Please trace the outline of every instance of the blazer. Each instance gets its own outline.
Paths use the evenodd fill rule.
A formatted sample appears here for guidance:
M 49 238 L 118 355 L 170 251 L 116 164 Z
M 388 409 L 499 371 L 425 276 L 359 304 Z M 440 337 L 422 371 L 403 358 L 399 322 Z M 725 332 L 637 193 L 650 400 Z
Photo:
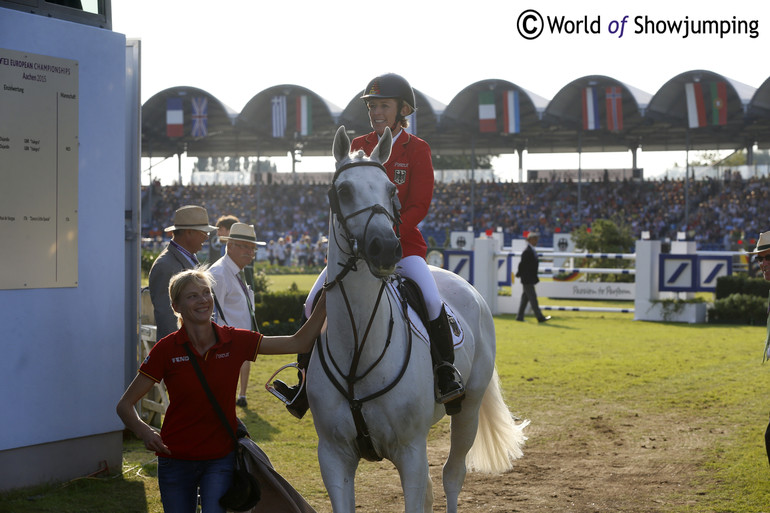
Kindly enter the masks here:
M 149 287 L 155 318 L 157 334 L 156 341 L 177 330 L 177 318 L 171 306 L 168 289 L 171 277 L 179 272 L 193 267 L 189 259 L 170 243 L 159 255 L 152 266 L 149 275 Z
M 536 253 L 531 245 L 529 244 L 522 254 L 516 275 L 516 276 L 520 278 L 522 284 L 528 285 L 531 284 L 537 284 L 539 281 L 538 275 L 539 259 Z
M 399 229 L 404 257 L 414 255 L 418 255 L 425 259 L 427 251 L 427 245 L 418 227 L 427 214 L 431 203 L 434 184 L 434 170 L 432 165 L 431 150 L 427 142 L 403 130 L 393 145 L 390 157 L 384 165 L 389 178 L 397 187 L 400 205 L 401 224 Z M 351 142 L 351 151 L 363 150 L 367 155 L 371 154 L 379 139 L 375 131 L 356 138 Z

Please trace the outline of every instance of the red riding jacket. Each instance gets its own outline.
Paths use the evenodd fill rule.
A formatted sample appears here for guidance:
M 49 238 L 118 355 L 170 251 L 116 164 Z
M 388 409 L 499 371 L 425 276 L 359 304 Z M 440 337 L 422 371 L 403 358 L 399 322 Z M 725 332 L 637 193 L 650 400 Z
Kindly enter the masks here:
M 397 186 L 399 199 L 401 206 L 400 214 L 402 223 L 400 227 L 401 242 L 404 256 L 418 255 L 425 259 L 428 246 L 417 226 L 427 214 L 431 203 L 434 183 L 434 174 L 430 148 L 427 142 L 403 130 L 394 143 L 390 157 L 384 165 L 390 180 Z M 351 142 L 351 151 L 363 150 L 369 156 L 379 140 L 375 131 L 356 138 Z

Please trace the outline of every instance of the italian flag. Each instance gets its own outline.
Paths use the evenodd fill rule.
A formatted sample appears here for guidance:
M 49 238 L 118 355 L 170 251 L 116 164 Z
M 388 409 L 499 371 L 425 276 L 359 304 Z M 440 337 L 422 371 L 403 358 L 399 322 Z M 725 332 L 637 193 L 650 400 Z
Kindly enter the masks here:
M 497 128 L 494 93 L 490 91 L 484 91 L 479 93 L 479 128 L 480 132 L 496 132 Z
M 296 120 L 297 132 L 301 135 L 306 136 L 312 132 L 312 106 L 311 99 L 306 95 L 297 96 L 296 103 Z

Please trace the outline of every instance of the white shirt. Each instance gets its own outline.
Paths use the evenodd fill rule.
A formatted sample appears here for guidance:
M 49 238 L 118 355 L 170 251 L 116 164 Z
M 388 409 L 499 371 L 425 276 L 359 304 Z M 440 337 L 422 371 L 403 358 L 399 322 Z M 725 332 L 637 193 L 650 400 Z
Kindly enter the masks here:
M 214 311 L 216 322 L 220 324 L 245 329 L 252 330 L 251 317 L 245 293 L 239 282 L 238 274 L 240 270 L 228 254 L 213 263 L 209 269 L 216 282 L 212 288 L 221 308 L 226 322 L 223 322 L 215 305 Z M 253 292 L 245 282 L 252 306 L 254 298 Z

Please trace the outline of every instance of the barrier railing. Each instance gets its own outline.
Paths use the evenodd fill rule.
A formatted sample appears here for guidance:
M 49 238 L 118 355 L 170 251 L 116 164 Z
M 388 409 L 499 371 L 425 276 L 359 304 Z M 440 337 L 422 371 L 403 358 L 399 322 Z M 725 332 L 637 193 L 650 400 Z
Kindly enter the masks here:
M 156 427 L 160 427 L 162 422 L 162 417 L 165 413 L 169 404 L 168 396 L 165 385 L 162 380 L 160 383 L 155 384 L 148 394 L 139 402 L 137 410 L 141 418 L 150 425 Z M 143 324 L 140 327 L 139 362 L 141 363 L 146 358 L 156 341 L 156 326 Z

